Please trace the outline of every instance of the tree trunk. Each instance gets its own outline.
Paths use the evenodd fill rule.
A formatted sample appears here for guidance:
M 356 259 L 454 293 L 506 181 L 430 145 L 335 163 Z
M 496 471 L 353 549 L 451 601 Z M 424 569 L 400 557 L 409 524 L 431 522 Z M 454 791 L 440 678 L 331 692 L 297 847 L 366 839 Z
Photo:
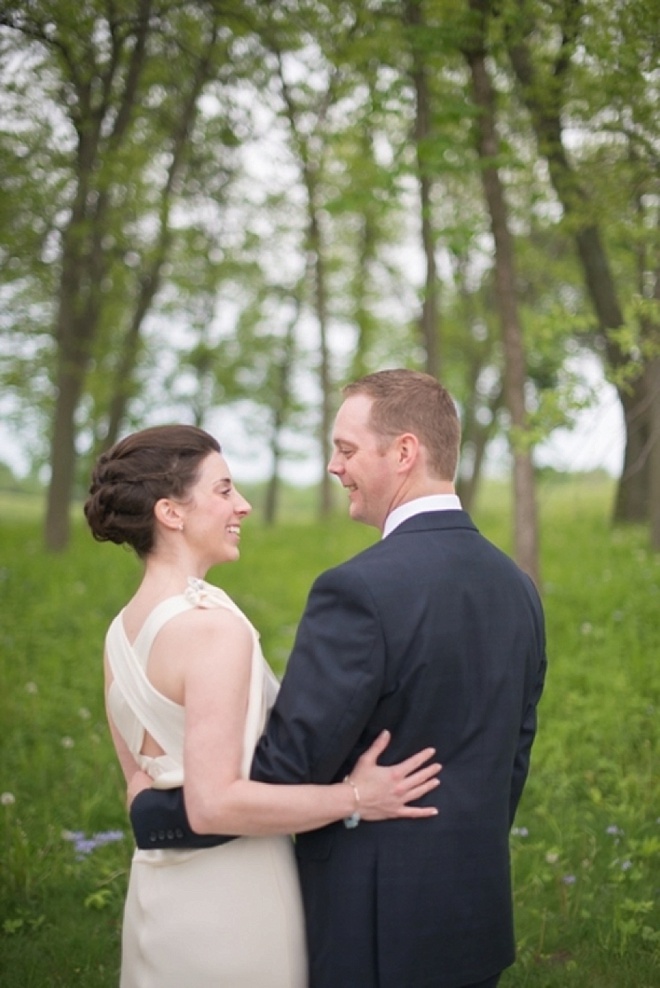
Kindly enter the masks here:
M 136 97 L 138 80 L 144 66 L 151 0 L 140 0 L 136 10 L 134 39 L 122 94 L 115 108 L 99 96 L 94 84 L 108 96 L 119 61 L 114 61 L 105 78 L 90 77 L 69 65 L 77 102 L 71 121 L 78 138 L 75 169 L 75 192 L 71 206 L 71 214 L 63 236 L 59 303 L 54 334 L 57 345 L 57 368 L 54 422 L 50 454 L 51 476 L 47 497 L 45 528 L 45 544 L 48 549 L 59 551 L 68 546 L 70 527 L 69 513 L 75 478 L 76 452 L 75 446 L 76 428 L 75 419 L 98 330 L 101 308 L 101 287 L 109 266 L 102 244 L 111 202 L 101 149 L 104 140 L 106 149 L 118 149 L 128 130 Z M 110 118 L 113 127 L 106 139 L 102 133 Z
M 570 62 L 563 48 L 557 59 L 552 79 L 541 87 L 523 32 L 510 33 L 508 47 L 510 61 L 520 85 L 523 100 L 528 108 L 540 151 L 547 161 L 551 180 L 566 216 L 570 219 L 588 293 L 596 314 L 609 365 L 615 371 L 624 367 L 628 358 L 612 338 L 611 331 L 623 326 L 623 317 L 610 264 L 599 228 L 592 220 L 593 212 L 589 205 L 589 194 L 569 162 L 563 143 L 561 88 L 562 76 Z M 617 384 L 617 392 L 623 408 L 626 427 L 626 445 L 624 467 L 619 483 L 614 514 L 614 521 L 642 521 L 648 519 L 649 491 L 649 474 L 639 458 L 640 448 L 644 448 L 650 427 L 648 416 L 649 407 L 644 398 L 644 386 L 634 382 L 631 391 Z M 567 48 L 578 20 L 567 26 L 565 42 Z
M 326 263 L 319 194 L 319 179 L 324 148 L 324 140 L 321 132 L 321 125 L 332 103 L 334 85 L 340 72 L 336 70 L 320 100 L 319 105 L 312 110 L 308 108 L 299 110 L 284 75 L 281 56 L 277 43 L 271 38 L 270 43 L 278 59 L 280 84 L 288 122 L 295 145 L 307 198 L 307 269 L 312 279 L 314 307 L 319 331 L 320 345 L 318 372 L 321 394 L 321 414 L 319 444 L 323 463 L 323 469 L 320 481 L 319 515 L 322 520 L 332 512 L 333 492 L 330 476 L 325 468 L 330 458 L 330 433 L 332 424 L 333 404 L 330 392 L 332 378 L 328 340 L 328 316 Z M 315 112 L 319 132 L 311 139 L 302 132 L 299 123 L 299 116 L 303 114 L 310 115 Z M 319 147 L 313 151 L 313 144 Z
M 421 336 L 425 354 L 425 371 L 438 379 L 440 374 L 438 284 L 435 250 L 436 240 L 432 216 L 432 196 L 433 182 L 427 162 L 427 149 L 432 136 L 431 119 L 431 102 L 426 68 L 415 33 L 424 27 L 420 0 L 405 0 L 405 22 L 411 30 L 410 44 L 412 63 L 411 76 L 416 96 L 414 135 L 419 187 L 422 249 L 425 260 L 425 279 L 420 326 Z
M 73 492 L 76 460 L 75 439 L 75 414 L 80 398 L 86 367 L 82 356 L 74 363 L 64 354 L 59 354 L 60 365 L 56 383 L 57 393 L 51 441 L 51 477 L 47 492 L 45 524 L 45 544 L 47 549 L 56 552 L 66 549 L 70 536 L 70 508 Z
M 279 442 L 279 429 L 276 421 L 273 426 L 271 441 L 271 472 L 267 483 L 264 502 L 264 521 L 267 526 L 273 526 L 276 520 L 279 503 L 281 450 Z
M 649 518 L 649 496 L 650 492 L 649 453 L 651 446 L 651 424 L 649 416 L 650 404 L 648 397 L 648 367 L 645 372 L 630 382 L 627 388 L 618 390 L 623 409 L 626 435 L 622 473 L 618 484 L 613 512 L 613 521 L 618 522 L 646 523 Z
M 377 239 L 377 231 L 374 219 L 374 208 L 372 204 L 363 206 L 359 217 L 360 227 L 359 242 L 355 272 L 351 285 L 357 331 L 357 341 L 351 364 L 350 376 L 353 381 L 368 373 L 367 358 L 371 349 L 375 326 L 375 320 L 368 304 L 369 288 L 371 284 L 371 268 L 376 257 Z M 365 129 L 361 141 L 363 159 L 372 161 L 374 156 L 373 145 L 373 135 Z
M 309 249 L 314 290 L 314 297 L 320 344 L 318 370 L 321 393 L 321 416 L 319 441 L 323 465 L 323 469 L 320 484 L 319 516 L 322 520 L 331 514 L 333 502 L 333 492 L 330 476 L 325 468 L 330 458 L 330 437 L 333 414 L 333 404 L 331 394 L 331 382 L 332 378 L 328 342 L 328 314 L 325 258 L 320 216 L 315 203 L 316 194 L 314 177 L 309 173 L 306 180 L 308 184 L 309 232 Z
M 464 407 L 462 436 L 464 446 L 469 445 L 472 452 L 470 474 L 461 473 L 457 479 L 456 488 L 462 504 L 468 512 L 472 511 L 477 495 L 487 448 L 495 428 L 497 412 L 502 404 L 503 394 L 501 388 L 490 400 L 488 404 L 492 415 L 491 421 L 486 425 L 482 425 L 477 419 L 469 399 Z
M 87 214 L 87 200 L 94 153 L 85 140 L 81 140 L 78 155 L 78 185 L 69 224 L 63 236 L 62 267 L 56 324 L 54 334 L 57 345 L 55 390 L 56 394 L 50 452 L 51 475 L 47 493 L 44 539 L 46 548 L 53 551 L 62 551 L 68 545 L 70 530 L 70 508 L 75 480 L 76 451 L 75 444 L 76 430 L 75 419 L 91 358 L 91 348 L 97 332 L 100 310 L 100 287 L 107 265 L 101 246 L 101 234 L 108 196 L 98 194 L 93 218 Z
M 281 433 L 286 421 L 291 402 L 291 372 L 293 364 L 295 345 L 295 328 L 299 318 L 301 303 L 300 297 L 295 297 L 296 306 L 295 313 L 287 328 L 283 351 L 277 373 L 277 388 L 274 397 L 271 439 L 270 445 L 272 461 L 271 474 L 267 485 L 264 508 L 265 524 L 271 525 L 275 524 L 279 502 L 281 449 Z
M 539 545 L 534 470 L 531 450 L 526 435 L 528 427 L 525 397 L 526 362 L 515 288 L 515 262 L 513 241 L 508 222 L 508 215 L 503 185 L 495 162 L 500 151 L 496 125 L 495 94 L 486 64 L 486 18 L 489 4 L 483 0 L 470 0 L 470 8 L 476 14 L 474 32 L 465 54 L 470 69 L 474 102 L 479 112 L 475 125 L 476 144 L 481 164 L 482 181 L 495 245 L 495 274 L 504 356 L 504 400 L 510 416 L 511 440 L 513 463 L 514 556 L 518 564 L 540 585 Z

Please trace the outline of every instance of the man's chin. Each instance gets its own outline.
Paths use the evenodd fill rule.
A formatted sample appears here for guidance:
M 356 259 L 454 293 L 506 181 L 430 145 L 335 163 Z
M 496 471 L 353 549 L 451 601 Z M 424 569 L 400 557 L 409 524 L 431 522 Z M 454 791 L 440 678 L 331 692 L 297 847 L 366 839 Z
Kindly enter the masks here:
M 366 518 L 364 514 L 360 508 L 355 502 L 351 501 L 349 504 L 349 516 L 351 520 L 358 522 L 364 523 L 368 523 Z

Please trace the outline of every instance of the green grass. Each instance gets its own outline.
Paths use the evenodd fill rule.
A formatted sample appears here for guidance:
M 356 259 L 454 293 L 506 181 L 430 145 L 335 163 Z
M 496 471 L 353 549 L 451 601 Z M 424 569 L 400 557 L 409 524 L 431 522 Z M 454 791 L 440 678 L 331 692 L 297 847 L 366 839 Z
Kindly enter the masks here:
M 660 983 L 660 808 L 658 774 L 660 557 L 649 551 L 647 533 L 636 527 L 610 531 L 611 486 L 583 481 L 544 485 L 541 490 L 542 561 L 550 666 L 531 774 L 512 838 L 519 960 L 502 980 L 502 988 L 656 988 Z M 78 521 L 68 553 L 48 556 L 41 547 L 41 521 L 33 509 L 19 511 L 6 495 L 0 503 L 0 716 L 3 727 L 0 760 L 0 874 L 0 979 L 4 988 L 110 988 L 117 985 L 121 912 L 131 848 L 123 805 L 123 786 L 105 727 L 99 654 L 106 626 L 138 581 L 140 567 L 129 552 L 94 542 Z M 255 517 L 245 529 L 241 564 L 211 573 L 243 607 L 261 631 L 265 653 L 281 673 L 308 588 L 317 573 L 373 541 L 377 533 L 339 518 L 324 527 L 308 522 L 265 529 Z M 484 532 L 504 549 L 509 549 L 509 509 L 506 489 L 489 487 L 473 515 Z M 75 830 L 90 835 L 123 829 L 125 839 L 103 845 L 78 860 L 73 842 L 62 835 Z

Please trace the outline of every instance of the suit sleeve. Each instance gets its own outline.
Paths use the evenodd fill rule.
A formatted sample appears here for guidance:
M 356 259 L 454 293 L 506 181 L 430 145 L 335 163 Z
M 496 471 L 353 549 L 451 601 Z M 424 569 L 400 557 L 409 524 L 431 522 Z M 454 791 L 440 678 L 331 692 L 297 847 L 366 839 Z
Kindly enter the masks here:
M 137 846 L 141 849 L 170 848 L 176 849 L 209 847 L 224 843 L 235 838 L 222 835 L 198 834 L 192 830 L 187 818 L 182 787 L 164 790 L 150 789 L 144 790 L 136 796 L 131 805 L 129 815 Z
M 357 574 L 343 566 L 322 574 L 312 587 L 287 666 L 281 689 L 253 761 L 252 777 L 260 781 L 288 783 L 330 783 L 351 769 L 355 760 L 373 738 L 362 735 L 381 694 L 384 680 L 385 650 L 381 625 L 369 588 Z
M 537 729 L 537 708 L 543 692 L 547 666 L 544 621 L 542 606 L 534 591 L 536 601 L 534 609 L 537 632 L 537 658 L 533 668 L 530 688 L 527 692 L 526 705 L 523 713 L 512 775 L 509 819 L 512 826 L 529 771 L 531 751 Z

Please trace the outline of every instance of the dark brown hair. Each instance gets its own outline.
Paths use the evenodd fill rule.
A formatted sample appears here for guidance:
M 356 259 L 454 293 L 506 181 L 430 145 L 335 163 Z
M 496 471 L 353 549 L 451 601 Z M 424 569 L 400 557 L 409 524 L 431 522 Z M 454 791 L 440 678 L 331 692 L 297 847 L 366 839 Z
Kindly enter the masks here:
M 414 434 L 427 450 L 430 470 L 440 479 L 453 481 L 457 468 L 460 443 L 460 422 L 455 404 L 449 392 L 430 374 L 405 369 L 392 369 L 372 373 L 348 384 L 341 390 L 345 398 L 361 394 L 373 399 L 370 415 L 370 427 L 386 441 L 407 432 Z
M 93 470 L 89 494 L 84 506 L 85 516 L 95 539 L 130 545 L 142 559 L 153 550 L 155 526 L 154 506 L 162 497 L 183 500 L 198 478 L 202 461 L 212 452 L 221 452 L 220 444 L 214 437 L 198 427 L 183 425 L 167 425 L 148 428 L 132 434 L 120 440 L 109 450 L 100 455 Z

